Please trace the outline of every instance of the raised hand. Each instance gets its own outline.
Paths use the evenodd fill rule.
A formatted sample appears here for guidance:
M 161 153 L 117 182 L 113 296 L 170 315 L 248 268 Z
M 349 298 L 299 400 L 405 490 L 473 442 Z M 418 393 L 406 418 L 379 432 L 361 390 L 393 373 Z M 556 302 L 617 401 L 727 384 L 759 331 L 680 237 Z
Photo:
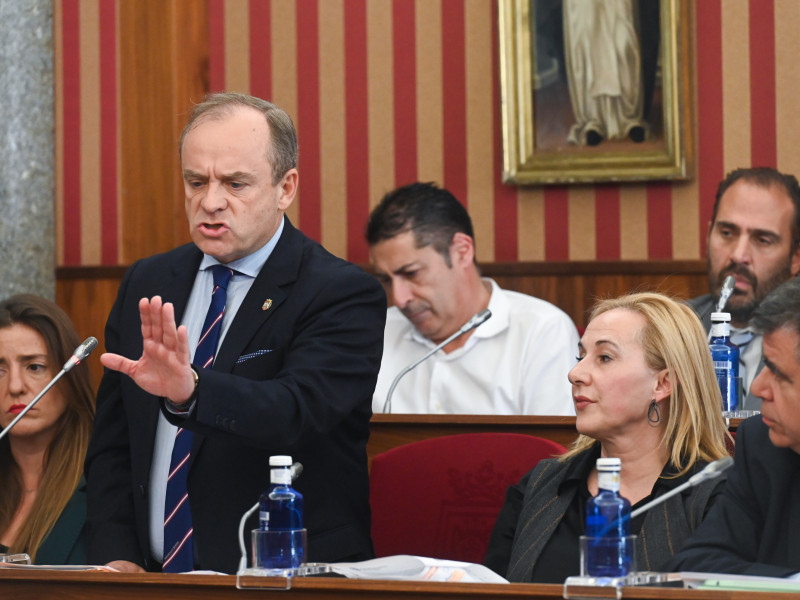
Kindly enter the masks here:
M 194 378 L 190 366 L 191 362 L 187 332 L 184 326 L 177 327 L 174 315 L 174 306 L 170 303 L 163 303 L 160 296 L 155 296 L 151 299 L 142 298 L 139 303 L 143 343 L 143 352 L 141 357 L 135 361 L 116 354 L 108 353 L 101 354 L 101 361 L 104 366 L 129 376 L 143 389 L 153 395 L 168 398 L 175 404 L 183 404 L 190 398 L 194 390 Z

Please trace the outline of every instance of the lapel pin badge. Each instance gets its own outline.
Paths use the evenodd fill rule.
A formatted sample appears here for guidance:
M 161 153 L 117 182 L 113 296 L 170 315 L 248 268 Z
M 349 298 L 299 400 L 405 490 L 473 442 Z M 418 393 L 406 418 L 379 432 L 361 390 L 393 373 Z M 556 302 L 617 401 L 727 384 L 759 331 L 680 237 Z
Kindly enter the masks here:
M 264 302 L 261 307 L 262 311 L 267 311 L 272 305 L 272 299 L 267 298 Z

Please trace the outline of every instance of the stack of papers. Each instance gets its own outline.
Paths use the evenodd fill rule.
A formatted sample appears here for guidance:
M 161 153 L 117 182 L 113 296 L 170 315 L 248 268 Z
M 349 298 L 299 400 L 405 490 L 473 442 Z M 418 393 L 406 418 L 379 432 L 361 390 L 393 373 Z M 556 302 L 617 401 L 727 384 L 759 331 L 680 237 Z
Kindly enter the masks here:
M 344 563 L 334 563 L 330 565 L 333 571 L 348 578 L 429 581 L 471 583 L 508 583 L 508 581 L 484 566 L 472 563 L 407 555 L 397 555 L 358 562 Z
M 800 592 L 800 581 L 791 579 L 771 577 L 740 575 L 717 573 L 689 572 L 682 572 L 677 574 L 684 582 L 684 587 L 702 589 L 736 590 L 757 591 Z

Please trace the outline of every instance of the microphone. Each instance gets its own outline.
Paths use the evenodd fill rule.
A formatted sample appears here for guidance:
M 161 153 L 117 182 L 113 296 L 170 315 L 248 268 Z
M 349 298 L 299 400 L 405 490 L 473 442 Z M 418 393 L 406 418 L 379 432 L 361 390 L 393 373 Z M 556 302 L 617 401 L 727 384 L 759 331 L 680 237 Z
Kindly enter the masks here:
M 80 345 L 76 349 L 73 354 L 64 365 L 61 370 L 17 416 L 7 427 L 0 432 L 0 439 L 2 439 L 20 419 L 24 417 L 27 413 L 51 388 L 62 376 L 87 358 L 98 345 L 98 340 L 94 337 L 89 337 Z
M 94 337 L 89 337 L 81 344 L 76 349 L 68 361 L 64 364 L 63 369 L 64 372 L 68 372 L 83 361 L 95 350 L 98 345 L 98 340 Z
M 717 303 L 715 312 L 722 312 L 726 305 L 735 287 L 735 277 L 732 275 L 728 275 L 725 279 L 721 287 L 719 299 Z
M 302 463 L 298 462 L 294 462 L 290 468 L 292 481 L 296 480 L 301 475 L 303 471 L 303 467 Z
M 721 287 L 720 294 L 717 304 L 716 304 L 714 312 L 722 312 L 732 293 L 735 286 L 735 277 L 732 275 L 728 275 L 723 282 Z M 707 340 L 710 341 L 712 336 L 711 333 L 711 329 L 709 329 Z
M 422 357 L 406 367 L 396 376 L 391 385 L 383 407 L 383 413 L 391 413 L 391 398 L 396 387 L 402 377 L 455 339 L 476 328 L 491 317 L 491 312 L 488 308 L 479 312 L 472 317 L 456 332 L 432 349 Z
M 259 509 L 261 501 L 257 502 L 242 515 L 239 525 L 239 535 L 240 559 L 238 569 L 238 573 L 242 573 L 247 567 L 247 552 L 244 537 L 244 529 L 246 521 Z
M 617 527 L 618 522 L 623 522 L 631 520 L 654 507 L 664 502 L 671 497 L 690 487 L 693 487 L 707 480 L 715 478 L 719 476 L 734 464 L 734 460 L 729 455 L 710 463 L 702 470 L 691 477 L 687 481 L 675 488 L 651 501 L 621 518 L 612 522 L 603 529 L 598 537 L 604 537 L 608 532 Z
M 734 460 L 729 455 L 710 463 L 702 470 L 694 475 L 687 481 L 670 491 L 635 510 L 630 513 L 629 518 L 632 519 L 645 512 L 651 508 L 663 502 L 687 488 L 696 486 L 705 481 L 719 476 L 734 464 Z

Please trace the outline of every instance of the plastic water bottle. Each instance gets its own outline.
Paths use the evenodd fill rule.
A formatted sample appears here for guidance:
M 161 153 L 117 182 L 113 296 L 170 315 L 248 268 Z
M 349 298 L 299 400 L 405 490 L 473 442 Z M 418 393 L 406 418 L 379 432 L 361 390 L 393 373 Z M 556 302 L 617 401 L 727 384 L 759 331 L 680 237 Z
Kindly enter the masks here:
M 305 555 L 303 521 L 303 496 L 292 487 L 292 457 L 283 455 L 270 456 L 270 488 L 259 497 L 260 508 L 259 521 L 261 531 L 274 532 L 274 535 L 264 536 L 260 550 L 261 560 L 261 567 L 269 569 L 291 569 L 299 567 L 304 561 Z
M 628 547 L 630 522 L 629 517 L 631 506 L 629 501 L 620 495 L 620 482 L 621 460 L 617 458 L 601 458 L 596 461 L 599 491 L 597 495 L 586 503 L 586 529 L 587 543 L 585 561 L 586 572 L 593 577 L 623 577 L 631 571 L 632 548 Z
M 730 313 L 716 312 L 711 314 L 711 338 L 709 346 L 722 398 L 722 411 L 736 411 L 739 407 L 739 398 L 737 381 L 739 374 L 739 349 L 730 339 Z

